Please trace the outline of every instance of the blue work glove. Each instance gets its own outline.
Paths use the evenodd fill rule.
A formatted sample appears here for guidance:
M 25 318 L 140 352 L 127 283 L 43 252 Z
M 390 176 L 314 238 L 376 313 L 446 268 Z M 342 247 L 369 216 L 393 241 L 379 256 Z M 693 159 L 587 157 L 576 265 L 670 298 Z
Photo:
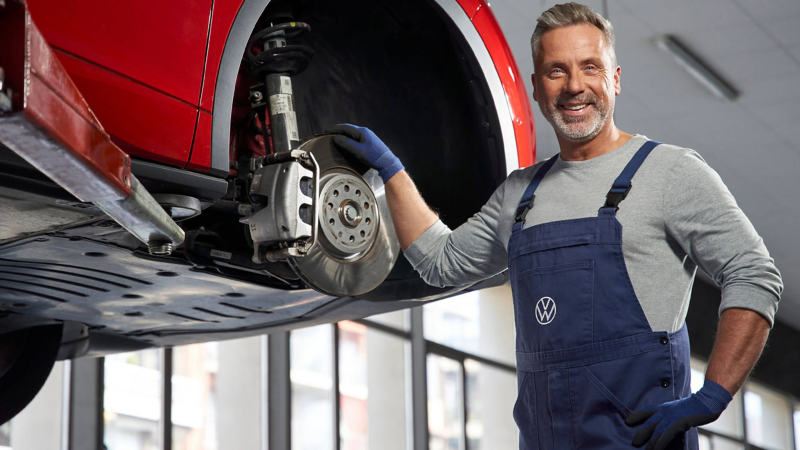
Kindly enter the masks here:
M 626 418 L 626 425 L 631 426 L 644 425 L 633 438 L 633 447 L 641 447 L 648 443 L 647 450 L 664 450 L 675 439 L 679 439 L 684 433 L 692 428 L 713 422 L 720 416 L 732 399 L 731 395 L 725 388 L 710 380 L 706 379 L 702 388 L 687 398 L 662 404 L 657 406 L 647 407 L 632 413 Z
M 382 141 L 370 129 L 347 124 L 339 124 L 326 130 L 325 134 L 338 134 L 333 139 L 334 145 L 344 153 L 348 154 L 366 166 L 376 169 L 384 183 L 405 167 L 400 161 Z

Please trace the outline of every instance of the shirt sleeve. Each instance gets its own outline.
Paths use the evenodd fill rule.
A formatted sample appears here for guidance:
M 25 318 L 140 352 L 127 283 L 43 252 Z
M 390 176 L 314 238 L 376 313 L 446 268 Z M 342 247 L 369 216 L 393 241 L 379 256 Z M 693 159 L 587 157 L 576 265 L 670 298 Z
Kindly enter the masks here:
M 437 221 L 405 250 L 405 256 L 428 284 L 439 287 L 467 285 L 498 274 L 507 268 L 507 255 L 505 245 L 498 233 L 504 194 L 505 182 L 494 193 L 482 210 L 452 232 L 443 222 Z
M 719 312 L 732 307 L 750 309 L 762 315 L 772 326 L 783 286 L 781 276 L 763 241 L 749 220 L 738 206 L 734 198 L 717 173 L 694 151 L 684 149 L 672 168 L 672 172 L 663 194 L 665 221 L 668 232 L 699 267 L 712 277 L 722 291 L 722 299 Z

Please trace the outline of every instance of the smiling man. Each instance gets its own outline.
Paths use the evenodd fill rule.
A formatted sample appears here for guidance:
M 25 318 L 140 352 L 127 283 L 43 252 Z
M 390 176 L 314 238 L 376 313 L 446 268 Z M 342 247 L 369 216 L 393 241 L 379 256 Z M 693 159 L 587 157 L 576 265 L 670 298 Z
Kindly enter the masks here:
M 519 395 L 513 413 L 520 430 L 520 449 L 615 449 L 647 446 L 647 450 L 698 449 L 696 427 L 718 419 L 757 361 L 773 321 L 782 288 L 780 275 L 762 241 L 717 174 L 693 151 L 624 132 L 614 124 L 615 97 L 621 93 L 621 70 L 616 61 L 613 28 L 609 22 L 583 5 L 571 3 L 552 7 L 539 17 L 531 42 L 535 71 L 532 77 L 535 100 L 557 135 L 561 153 L 548 160 L 512 173 L 476 216 L 455 230 L 449 230 L 426 205 L 398 159 L 369 129 L 347 125 L 333 127 L 335 145 L 378 170 L 386 185 L 387 199 L 400 243 L 408 259 L 428 283 L 439 286 L 466 285 L 509 269 L 515 309 Z M 721 286 L 722 300 L 716 341 L 702 390 L 690 392 L 689 344 L 685 321 L 694 277 L 699 266 Z

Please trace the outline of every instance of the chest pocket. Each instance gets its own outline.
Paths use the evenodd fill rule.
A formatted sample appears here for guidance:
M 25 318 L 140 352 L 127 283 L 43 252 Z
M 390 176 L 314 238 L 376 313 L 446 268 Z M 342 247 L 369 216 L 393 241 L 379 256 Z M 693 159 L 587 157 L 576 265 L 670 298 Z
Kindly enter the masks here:
M 511 275 L 512 290 L 514 298 L 518 351 L 527 352 L 538 352 L 567 349 L 592 343 L 594 268 L 593 260 L 535 268 L 522 271 L 512 270 Z

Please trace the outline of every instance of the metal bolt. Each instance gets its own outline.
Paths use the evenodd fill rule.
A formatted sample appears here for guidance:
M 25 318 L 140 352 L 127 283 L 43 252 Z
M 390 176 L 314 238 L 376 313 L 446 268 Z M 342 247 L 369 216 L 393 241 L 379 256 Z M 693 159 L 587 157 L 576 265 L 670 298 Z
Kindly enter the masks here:
M 148 250 L 151 255 L 158 256 L 170 256 L 174 248 L 172 242 L 162 241 L 152 241 L 148 243 Z

